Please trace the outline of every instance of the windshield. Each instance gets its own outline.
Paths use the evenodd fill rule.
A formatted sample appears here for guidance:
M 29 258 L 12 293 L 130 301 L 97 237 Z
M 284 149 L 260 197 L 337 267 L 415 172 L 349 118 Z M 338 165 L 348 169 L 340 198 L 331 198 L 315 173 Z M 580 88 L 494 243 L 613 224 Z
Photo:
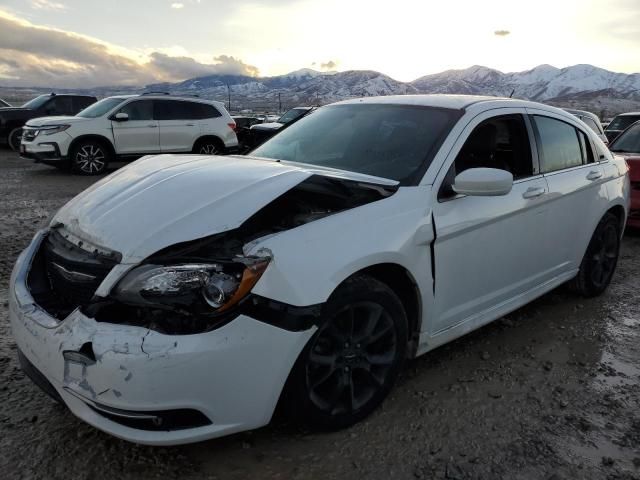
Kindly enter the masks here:
M 291 109 L 281 116 L 278 120 L 279 123 L 285 124 L 291 122 L 291 121 L 296 119 L 307 112 L 307 110 L 303 109 Z
M 96 118 L 101 116 L 107 113 L 117 106 L 127 100 L 123 98 L 111 98 L 103 99 L 91 105 L 80 112 L 75 116 L 86 118 Z
M 618 116 L 614 118 L 612 122 L 608 125 L 606 130 L 623 130 L 635 122 L 640 120 L 640 116 L 632 115 L 625 115 L 623 116 Z
M 405 185 L 417 184 L 440 145 L 460 114 L 457 110 L 416 106 L 384 104 L 347 104 L 324 107 L 287 128 L 253 151 L 251 155 L 339 169 L 396 180 Z
M 33 109 L 37 109 L 41 106 L 48 100 L 51 98 L 51 95 L 41 95 L 25 103 L 22 107 L 24 108 Z
M 630 127 L 613 141 L 610 146 L 610 150 L 614 152 L 640 153 L 640 121 L 638 123 Z

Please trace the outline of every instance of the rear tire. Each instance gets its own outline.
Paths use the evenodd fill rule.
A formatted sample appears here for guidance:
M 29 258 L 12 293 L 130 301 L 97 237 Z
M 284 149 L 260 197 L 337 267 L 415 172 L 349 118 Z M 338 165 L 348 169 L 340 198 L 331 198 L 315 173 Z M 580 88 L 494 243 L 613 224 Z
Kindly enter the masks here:
M 14 151 L 19 151 L 22 135 L 22 128 L 15 128 L 9 133 L 8 140 L 8 144 L 10 148 Z
M 609 285 L 615 271 L 618 259 L 620 246 L 620 227 L 618 217 L 608 212 L 600 221 L 591 239 L 577 275 L 574 279 L 569 282 L 569 287 L 575 292 L 587 297 L 593 297 L 601 294 Z
M 391 389 L 402 367 L 406 355 L 408 332 L 406 313 L 399 298 L 386 284 L 366 275 L 357 275 L 348 280 L 334 292 L 323 309 L 323 323 L 298 358 L 285 388 L 285 407 L 298 423 L 319 430 L 335 430 L 348 427 L 367 417 L 384 399 Z
M 73 172 L 83 175 L 99 175 L 106 171 L 108 164 L 111 159 L 111 154 L 104 142 L 97 140 L 83 140 L 73 147 L 71 151 L 70 160 L 71 168 Z
M 223 144 L 220 140 L 211 138 L 205 138 L 197 141 L 193 149 L 193 153 L 203 155 L 220 155 L 225 153 L 225 149 Z

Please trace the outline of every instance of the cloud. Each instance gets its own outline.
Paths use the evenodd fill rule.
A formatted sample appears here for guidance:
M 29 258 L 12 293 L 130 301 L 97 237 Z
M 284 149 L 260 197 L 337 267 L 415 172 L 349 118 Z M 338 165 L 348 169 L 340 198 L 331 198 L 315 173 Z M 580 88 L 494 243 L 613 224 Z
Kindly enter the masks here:
M 67 7 L 61 3 L 49 0 L 31 0 L 31 4 L 34 9 L 49 10 L 66 10 Z
M 338 63 L 332 60 L 329 60 L 328 62 L 320 64 L 320 68 L 324 70 L 332 70 L 336 68 Z
M 0 11 L 0 83 L 12 85 L 58 87 L 72 88 L 111 85 L 144 85 L 149 83 L 179 81 L 198 76 L 213 74 L 234 74 L 254 76 L 258 75 L 258 69 L 232 56 L 220 55 L 213 58 L 211 63 L 203 63 L 187 56 L 172 56 L 155 51 L 146 55 L 138 54 L 98 40 L 70 32 L 37 26 L 11 16 Z
M 504 37 L 504 36 L 508 36 L 511 32 L 508 30 L 496 30 L 495 32 L 494 30 L 494 35 Z
M 184 8 L 184 4 L 182 3 L 172 3 L 171 6 L 172 9 L 180 9 Z

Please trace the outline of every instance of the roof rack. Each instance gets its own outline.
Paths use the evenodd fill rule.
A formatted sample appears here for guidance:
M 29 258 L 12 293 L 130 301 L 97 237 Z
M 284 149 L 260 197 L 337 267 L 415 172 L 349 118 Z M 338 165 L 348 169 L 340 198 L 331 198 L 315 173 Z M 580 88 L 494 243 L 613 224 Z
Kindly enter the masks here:
M 140 95 L 170 95 L 170 93 L 169 92 L 155 91 L 150 91 L 148 92 L 144 92 Z

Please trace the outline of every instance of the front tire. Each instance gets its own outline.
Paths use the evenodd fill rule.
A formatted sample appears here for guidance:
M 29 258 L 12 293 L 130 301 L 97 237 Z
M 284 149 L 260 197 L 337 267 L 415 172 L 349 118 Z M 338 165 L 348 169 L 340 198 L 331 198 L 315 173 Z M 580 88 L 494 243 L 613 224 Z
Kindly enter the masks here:
M 98 175 L 105 172 L 111 157 L 109 150 L 104 143 L 96 140 L 86 140 L 80 142 L 72 149 L 70 159 L 72 171 L 82 175 Z
M 8 144 L 10 148 L 14 151 L 19 151 L 20 146 L 22 137 L 22 128 L 15 128 L 9 133 L 8 140 Z
M 620 246 L 620 227 L 618 217 L 608 212 L 600 221 L 591 239 L 577 275 L 569 284 L 572 290 L 586 297 L 593 297 L 599 295 L 608 287 L 614 274 L 618 259 Z
M 287 384 L 286 399 L 290 412 L 298 422 L 317 430 L 336 430 L 353 425 L 373 412 L 389 393 L 400 371 L 406 355 L 408 332 L 406 313 L 399 298 L 386 284 L 366 275 L 357 275 L 346 281 L 331 297 L 323 310 L 323 323 L 311 339 L 298 359 Z

